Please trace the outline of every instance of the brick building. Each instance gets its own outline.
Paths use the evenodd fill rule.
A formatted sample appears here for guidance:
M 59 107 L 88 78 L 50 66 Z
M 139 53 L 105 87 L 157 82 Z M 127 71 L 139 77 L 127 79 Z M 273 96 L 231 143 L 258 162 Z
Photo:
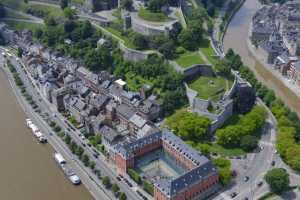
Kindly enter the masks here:
M 115 161 L 118 173 L 124 175 L 129 168 L 134 168 L 137 160 L 149 153 L 161 148 L 177 165 L 185 169 L 185 172 L 177 177 L 170 179 L 159 179 L 154 181 L 154 200 L 180 200 L 184 199 L 186 200 L 203 199 L 219 190 L 219 178 L 217 169 L 205 156 L 201 155 L 196 151 L 184 143 L 180 138 L 176 136 L 168 130 L 164 129 L 163 131 L 159 131 L 155 133 L 126 144 L 119 144 L 115 146 Z

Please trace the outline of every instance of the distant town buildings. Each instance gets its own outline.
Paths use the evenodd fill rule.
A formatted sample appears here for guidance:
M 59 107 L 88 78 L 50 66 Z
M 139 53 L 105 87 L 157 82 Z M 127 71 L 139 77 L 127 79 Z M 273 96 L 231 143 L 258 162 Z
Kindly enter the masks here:
M 6 26 L 0 25 L 0 31 L 7 33 L 7 38 L 12 44 L 23 48 L 24 52 L 22 58 L 30 74 L 34 79 L 44 97 L 60 112 L 69 117 L 70 122 L 81 128 L 85 128 L 86 134 L 91 134 L 100 135 L 104 146 L 110 157 L 115 163 L 117 167 L 118 173 L 123 174 L 127 172 L 128 168 L 134 167 L 137 159 L 147 154 L 159 149 L 164 152 L 168 158 L 172 158 L 172 162 L 181 169 L 182 174 L 173 179 L 158 178 L 156 181 L 150 180 L 154 185 L 154 199 L 160 200 L 197 199 L 208 196 L 215 192 L 219 187 L 219 180 L 218 171 L 214 165 L 204 156 L 187 145 L 170 131 L 166 130 L 161 131 L 155 124 L 161 114 L 161 103 L 151 91 L 151 86 L 145 85 L 137 92 L 127 90 L 126 82 L 112 75 L 105 71 L 94 73 L 81 66 L 80 63 L 68 57 L 64 57 L 56 52 L 46 48 L 32 41 L 31 32 L 24 32 L 18 33 L 8 31 Z
M 300 55 L 300 11 L 299 7 L 300 3 L 299 0 L 287 1 L 284 5 L 274 4 L 270 6 L 265 6 L 258 11 L 253 17 L 252 24 L 251 41 L 257 48 L 257 53 L 264 61 L 264 62 L 272 65 L 285 77 L 292 81 L 290 82 L 300 87 L 300 69 L 299 65 Z

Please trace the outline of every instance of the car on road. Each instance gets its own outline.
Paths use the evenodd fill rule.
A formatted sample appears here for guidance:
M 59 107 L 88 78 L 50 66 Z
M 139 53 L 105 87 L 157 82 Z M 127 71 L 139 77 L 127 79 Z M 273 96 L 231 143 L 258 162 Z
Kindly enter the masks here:
M 250 179 L 249 176 L 245 176 L 244 178 L 244 182 L 246 182 Z
M 261 182 L 257 183 L 257 186 L 260 187 L 263 185 L 263 181 L 259 181 Z
M 237 192 L 234 192 L 230 194 L 231 198 L 235 198 L 238 194 Z
M 275 164 L 276 164 L 274 160 L 271 162 L 272 167 L 273 166 L 275 166 Z
M 149 199 L 143 195 L 138 189 L 137 191 L 136 191 L 139 196 L 140 196 L 145 200 Z
M 94 158 L 98 159 L 96 158 L 98 158 L 98 154 L 95 153 L 93 154 Z
M 129 187 L 133 187 L 133 186 L 125 177 L 124 180 Z
M 118 176 L 116 177 L 118 181 L 121 181 L 121 178 Z

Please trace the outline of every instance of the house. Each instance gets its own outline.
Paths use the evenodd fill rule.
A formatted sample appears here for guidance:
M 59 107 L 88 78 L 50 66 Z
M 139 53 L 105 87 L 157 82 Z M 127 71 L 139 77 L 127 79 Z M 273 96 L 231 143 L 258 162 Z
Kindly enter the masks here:
M 105 148 L 108 152 L 112 152 L 113 148 L 113 146 L 120 142 L 121 139 L 122 141 L 123 136 L 113 129 L 108 126 L 105 125 L 101 127 L 99 131 L 101 135 L 102 139 L 102 143 L 105 147 Z
M 300 86 L 300 60 L 297 61 L 292 63 L 291 62 L 289 70 L 287 72 L 287 77 L 291 80 L 292 80 L 294 84 L 296 84 L 299 88 Z
M 116 115 L 121 125 L 123 125 L 123 127 L 128 127 L 129 125 L 129 121 L 131 117 L 135 114 L 135 110 L 131 107 L 125 104 L 121 104 L 116 107 Z

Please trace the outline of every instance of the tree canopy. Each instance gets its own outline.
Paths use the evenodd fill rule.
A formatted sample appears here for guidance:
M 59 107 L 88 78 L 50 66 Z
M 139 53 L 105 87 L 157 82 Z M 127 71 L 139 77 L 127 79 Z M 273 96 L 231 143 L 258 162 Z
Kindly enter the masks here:
M 209 138 L 210 136 L 209 129 L 210 125 L 210 121 L 209 119 L 205 117 L 199 116 L 197 114 L 184 111 L 185 110 L 180 110 L 166 120 L 166 124 L 179 136 L 184 140 L 189 140 L 198 141 Z
M 283 169 L 279 168 L 275 168 L 269 171 L 268 171 L 264 178 L 265 178 L 266 182 L 269 184 L 271 191 L 277 194 L 280 194 L 288 189 L 289 185 L 289 174 Z

